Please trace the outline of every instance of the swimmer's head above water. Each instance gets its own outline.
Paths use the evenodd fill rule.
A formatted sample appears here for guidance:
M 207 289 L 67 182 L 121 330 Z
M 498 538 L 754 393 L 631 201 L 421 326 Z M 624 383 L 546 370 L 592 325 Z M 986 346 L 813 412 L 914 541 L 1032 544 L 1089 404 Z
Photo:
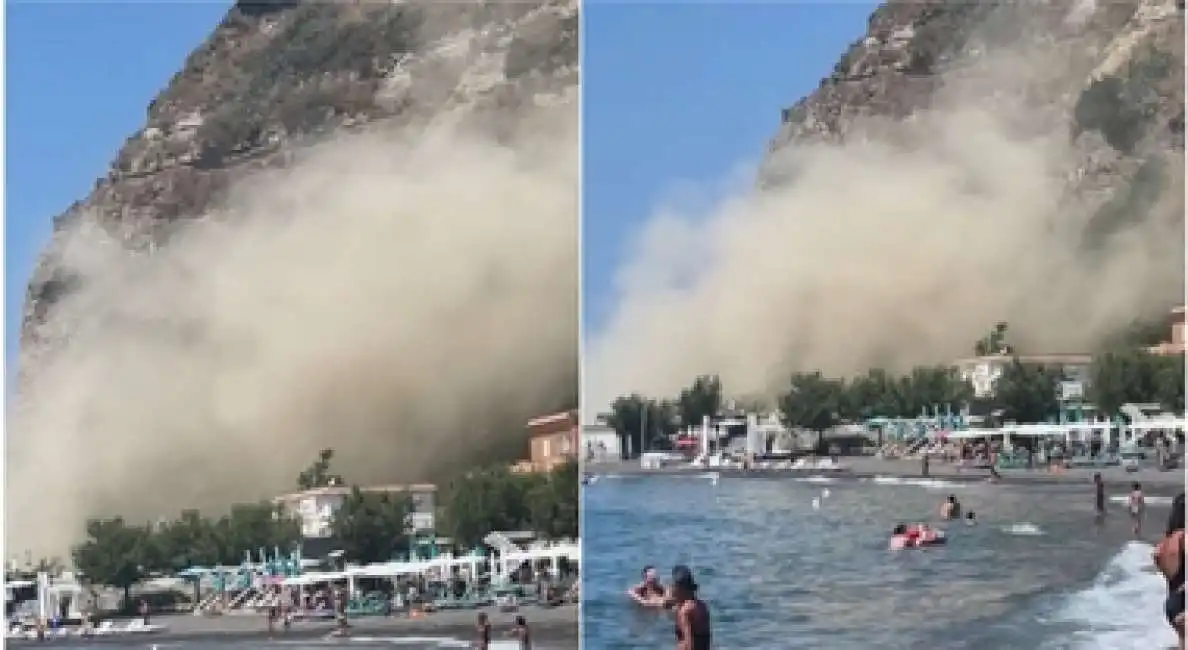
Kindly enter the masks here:
M 654 584 L 658 582 L 658 574 L 654 566 L 648 565 L 641 570 L 641 576 L 644 582 L 648 584 Z
M 678 601 L 695 598 L 698 590 L 698 586 L 690 568 L 684 565 L 675 565 L 672 571 L 672 587 L 673 597 Z
M 907 526 L 901 523 L 895 525 L 892 531 L 892 535 L 898 536 L 901 535 L 905 535 L 907 532 Z

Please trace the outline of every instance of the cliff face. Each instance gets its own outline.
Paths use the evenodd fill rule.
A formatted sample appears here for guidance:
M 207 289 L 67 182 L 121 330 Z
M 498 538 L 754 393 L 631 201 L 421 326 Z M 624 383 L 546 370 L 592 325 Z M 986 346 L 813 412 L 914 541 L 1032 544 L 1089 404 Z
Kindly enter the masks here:
M 500 116 L 530 104 L 569 103 L 577 88 L 577 3 L 564 0 L 515 3 L 338 3 L 289 0 L 241 0 L 234 6 L 205 43 L 188 57 L 183 68 L 148 106 L 146 123 L 118 152 L 107 175 L 97 180 L 94 191 L 55 219 L 56 231 L 66 231 L 85 214 L 131 249 L 145 249 L 165 243 L 172 231 L 219 205 L 232 181 L 257 171 L 286 165 L 293 149 L 374 123 L 426 121 L 459 106 L 468 119 L 498 131 Z M 58 267 L 54 245 L 43 257 L 28 292 L 23 346 L 37 341 L 37 325 L 51 318 L 52 305 L 78 280 Z
M 576 406 L 578 3 L 568 0 L 511 3 L 243 1 L 237 3 L 149 107 L 145 126 L 129 138 L 91 194 L 55 219 L 55 232 L 29 287 L 22 340 L 20 385 L 8 447 L 10 543 L 57 553 L 76 537 L 85 516 L 119 514 L 134 518 L 168 515 L 184 507 L 213 508 L 292 490 L 295 475 L 325 446 L 336 449 L 336 471 L 356 482 L 436 481 L 476 462 L 513 461 L 524 452 L 523 424 L 533 415 Z M 46 483 L 37 473 L 49 465 L 68 480 Z
M 1031 130 L 1066 129 L 1076 158 L 1069 162 L 1070 194 L 1081 201 L 1091 239 L 1117 231 L 1137 219 L 1183 219 L 1184 89 L 1184 5 L 1182 0 L 1125 0 L 1099 3 L 1092 0 L 1046 0 L 1039 3 L 914 1 L 891 1 L 871 15 L 866 35 L 848 48 L 819 89 L 783 112 L 781 129 L 770 146 L 774 157 L 788 148 L 819 141 L 837 142 L 863 135 L 873 119 L 905 120 L 922 113 L 970 106 L 1029 122 Z M 763 182 L 778 185 L 779 173 L 773 171 Z M 1150 214 L 1160 198 L 1166 199 L 1157 214 Z M 1181 268 L 1182 255 L 1167 268 Z

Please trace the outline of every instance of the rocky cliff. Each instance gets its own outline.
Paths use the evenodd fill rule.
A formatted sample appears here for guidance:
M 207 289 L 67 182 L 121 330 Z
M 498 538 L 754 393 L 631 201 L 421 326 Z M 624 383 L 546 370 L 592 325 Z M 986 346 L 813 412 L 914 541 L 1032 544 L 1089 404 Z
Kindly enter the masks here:
M 358 129 L 375 122 L 428 120 L 455 106 L 465 107 L 469 119 L 499 129 L 501 117 L 526 103 L 568 103 L 577 89 L 577 3 L 564 0 L 513 3 L 305 2 L 297 0 L 240 0 L 147 108 L 145 127 L 131 135 L 91 194 L 54 219 L 57 231 L 65 232 L 85 214 L 135 250 L 164 243 L 170 232 L 218 205 L 233 180 L 257 170 L 287 164 L 286 152 L 345 130 Z M 26 308 L 25 341 L 37 338 L 37 324 L 46 321 L 55 302 L 76 280 L 57 266 L 54 247 L 45 253 L 30 287 Z
M 90 515 L 160 516 L 187 507 L 216 508 L 293 489 L 294 477 L 321 447 L 335 447 L 339 473 L 359 482 L 437 480 L 471 462 L 513 460 L 525 452 L 524 421 L 545 411 L 576 406 L 577 3 L 569 0 L 485 3 L 241 0 L 148 107 L 145 126 L 130 136 L 92 192 L 55 219 L 55 232 L 29 287 L 22 341 L 20 390 L 8 446 L 10 542 L 59 552 Z M 49 463 L 69 479 L 45 484 L 36 473 Z
M 974 105 L 1012 117 L 1023 115 L 1033 126 L 1066 128 L 1077 159 L 1070 165 L 1072 192 L 1088 203 L 1080 210 L 1087 215 L 1086 228 L 1095 237 L 1106 235 L 1139 218 L 1182 219 L 1184 128 L 1184 5 L 1182 0 L 1123 0 L 1116 2 L 1073 0 L 957 2 L 891 1 L 873 12 L 865 35 L 846 50 L 818 90 L 783 111 L 782 126 L 771 147 L 773 154 L 806 142 L 846 140 L 876 118 L 907 119 L 922 112 Z M 1150 214 L 1156 195 L 1167 198 L 1160 215 Z M 1183 268 L 1179 260 L 1169 260 L 1169 268 Z

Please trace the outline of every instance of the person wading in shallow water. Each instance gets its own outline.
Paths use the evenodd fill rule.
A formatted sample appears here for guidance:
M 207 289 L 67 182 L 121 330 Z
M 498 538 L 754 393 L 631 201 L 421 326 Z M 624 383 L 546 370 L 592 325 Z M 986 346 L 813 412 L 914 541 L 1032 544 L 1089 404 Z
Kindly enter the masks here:
M 710 650 L 712 637 L 710 613 L 707 605 L 697 598 L 698 587 L 689 568 L 681 564 L 673 568 L 673 580 L 671 588 L 671 595 L 675 612 L 675 631 L 677 642 L 676 650 Z
M 524 616 L 516 616 L 515 623 L 511 632 L 511 636 L 519 641 L 519 650 L 532 650 L 531 632 Z
M 473 647 L 476 650 L 489 650 L 491 642 L 492 631 L 492 627 L 487 614 L 484 611 L 477 614 L 475 627 L 476 637 Z
M 1096 473 L 1092 476 L 1095 488 L 1095 521 L 1099 524 L 1103 523 L 1105 517 L 1106 511 L 1105 485 L 1100 473 Z
M 1154 562 L 1167 581 L 1168 593 L 1165 601 L 1164 612 L 1166 619 L 1179 636 L 1179 649 L 1185 650 L 1185 594 L 1184 590 L 1185 570 L 1184 526 L 1185 520 L 1185 495 L 1182 491 L 1173 501 L 1165 536 L 1154 551 Z

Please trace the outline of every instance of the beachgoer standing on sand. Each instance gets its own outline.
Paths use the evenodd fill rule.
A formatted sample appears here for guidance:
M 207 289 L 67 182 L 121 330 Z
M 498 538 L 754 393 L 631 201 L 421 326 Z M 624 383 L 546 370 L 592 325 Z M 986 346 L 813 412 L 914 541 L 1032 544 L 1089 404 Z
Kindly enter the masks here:
M 1179 637 L 1179 649 L 1184 650 L 1185 646 L 1185 557 L 1184 534 L 1185 512 L 1185 494 L 1182 492 L 1174 498 L 1164 539 L 1159 543 L 1154 552 L 1154 562 L 1167 581 L 1168 594 L 1165 601 L 1165 617 Z
M 520 650 L 531 650 L 532 646 L 530 630 L 524 616 L 516 616 L 514 625 L 511 636 L 519 641 L 519 646 Z
M 1103 522 L 1106 512 L 1105 484 L 1100 473 L 1094 473 L 1093 478 L 1095 489 L 1095 519 L 1098 524 Z
M 1143 515 L 1145 511 L 1145 498 L 1140 483 L 1136 482 L 1132 484 L 1132 489 L 1128 499 L 1128 510 L 1132 523 L 1132 531 L 1135 537 L 1140 536 Z
M 473 646 L 476 650 L 489 650 L 491 642 L 491 625 L 488 615 L 484 612 L 477 613 L 475 630 L 476 632 L 476 639 Z
M 697 598 L 698 587 L 689 568 L 682 565 L 674 566 L 671 593 L 674 604 L 676 622 L 675 633 L 677 642 L 676 650 L 710 650 L 712 637 L 711 620 L 708 606 Z

